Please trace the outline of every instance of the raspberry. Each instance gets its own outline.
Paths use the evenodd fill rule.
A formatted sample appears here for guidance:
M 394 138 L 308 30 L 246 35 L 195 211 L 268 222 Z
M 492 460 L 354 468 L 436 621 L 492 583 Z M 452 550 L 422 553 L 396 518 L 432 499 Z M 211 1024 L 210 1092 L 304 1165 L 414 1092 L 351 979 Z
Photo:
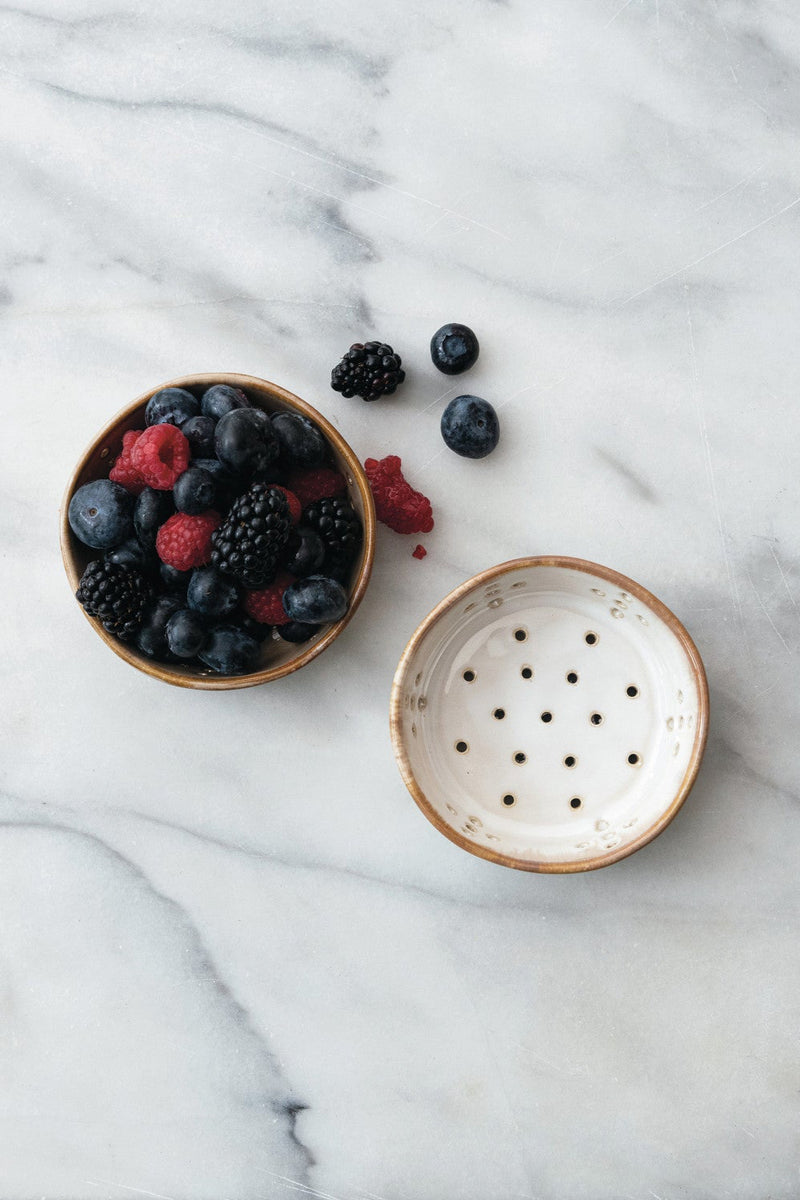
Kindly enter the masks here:
M 145 484 L 157 490 L 170 490 L 178 478 L 188 467 L 190 456 L 190 447 L 187 439 L 175 426 L 166 423 L 150 426 L 140 434 L 131 451 L 131 463 L 139 473 Z
M 260 589 L 247 591 L 244 597 L 243 605 L 245 612 L 260 623 L 279 626 L 287 623 L 289 619 L 283 607 L 282 598 L 286 589 L 294 580 L 294 576 L 286 572 L 280 572 L 272 584 Z
M 318 500 L 344 495 L 346 491 L 346 481 L 340 473 L 330 468 L 321 467 L 310 470 L 296 470 L 290 473 L 287 480 L 287 485 L 297 498 L 303 509 Z
M 161 561 L 180 571 L 186 571 L 192 568 L 204 565 L 210 561 L 212 545 L 212 534 L 221 523 L 221 516 L 214 510 L 209 510 L 199 515 L 190 515 L 183 513 L 176 513 L 159 528 L 156 540 L 156 549 Z M 176 428 L 169 425 L 160 425 L 150 427 L 155 430 Z
M 402 475 L 401 460 L 397 455 L 389 455 L 380 461 L 370 458 L 365 461 L 365 469 L 375 502 L 377 516 L 380 521 L 399 533 L 431 532 L 434 522 L 430 501 L 422 494 L 411 487 Z
M 297 525 L 301 519 L 302 511 L 302 506 L 297 496 L 287 488 L 276 484 L 274 486 L 276 490 L 282 492 L 286 499 L 289 507 L 290 518 L 293 525 Z
M 133 464 L 131 460 L 133 450 L 143 431 L 129 430 L 123 436 L 123 445 L 122 449 L 109 473 L 109 477 L 112 481 L 120 484 L 133 494 L 138 495 L 143 491 L 146 485 L 139 471 Z
M 413 558 L 420 560 L 427 556 L 427 552 L 425 547 L 418 543 L 417 545 L 412 553 Z

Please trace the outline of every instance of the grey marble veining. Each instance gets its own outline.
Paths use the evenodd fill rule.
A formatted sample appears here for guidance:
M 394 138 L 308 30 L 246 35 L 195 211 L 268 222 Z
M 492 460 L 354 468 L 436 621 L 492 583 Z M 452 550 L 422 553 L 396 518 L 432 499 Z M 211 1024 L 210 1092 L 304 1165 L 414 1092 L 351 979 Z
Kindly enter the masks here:
M 3 200 L 0 246 L 2 693 L 0 748 L 0 1194 L 10 1200 L 146 1196 L 206 1200 L 313 1195 L 328 1200 L 793 1200 L 800 1193 L 797 917 L 800 528 L 798 517 L 800 14 L 787 0 L 581 0 L 294 4 L 34 0 L 0 7 Z M 126 668 L 93 636 L 68 592 L 58 554 L 56 513 L 71 466 L 91 436 L 122 405 L 158 381 L 201 369 L 250 372 L 282 383 L 325 411 L 363 458 L 394 452 L 434 504 L 436 529 L 418 540 L 380 531 L 374 578 L 356 620 L 317 663 L 276 685 L 229 694 L 177 693 Z M 450 588 L 491 563 L 526 553 L 580 554 L 638 578 L 685 620 L 705 659 L 713 696 L 710 747 L 696 787 L 678 818 L 656 842 L 611 869 L 576 877 L 528 877 L 464 855 L 422 820 L 397 775 L 388 736 L 388 696 L 396 660 L 417 623 Z M 386 338 L 403 354 L 409 381 L 393 400 L 366 406 L 329 390 L 328 370 L 353 339 Z M 445 400 L 466 390 L 487 396 L 501 413 L 502 444 L 485 462 L 459 460 L 442 446 L 438 426 Z M 438 375 L 427 357 L 430 334 L 447 319 L 469 322 L 481 337 L 481 360 L 461 381 Z

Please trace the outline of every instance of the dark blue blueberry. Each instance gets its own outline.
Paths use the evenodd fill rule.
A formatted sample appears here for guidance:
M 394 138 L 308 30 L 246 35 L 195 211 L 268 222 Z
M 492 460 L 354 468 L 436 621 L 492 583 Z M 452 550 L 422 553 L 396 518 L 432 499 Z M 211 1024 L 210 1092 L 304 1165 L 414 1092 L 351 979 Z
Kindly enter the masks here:
M 181 659 L 188 659 L 196 657 L 202 649 L 208 635 L 206 626 L 201 616 L 197 613 L 188 609 L 182 609 L 170 616 L 166 626 L 166 642 L 171 652 Z
M 462 373 L 474 365 L 479 355 L 479 345 L 477 337 L 469 327 L 455 322 L 443 326 L 434 334 L 431 340 L 430 350 L 433 363 L 442 372 L 449 375 Z
M 181 431 L 189 442 L 192 459 L 212 458 L 214 454 L 214 437 L 216 422 L 208 416 L 198 415 L 191 418 L 181 426 Z
M 326 576 L 316 575 L 298 580 L 289 585 L 283 596 L 283 606 L 290 619 L 303 623 L 323 624 L 339 620 L 346 613 L 348 606 L 347 593 L 340 583 Z
M 99 479 L 83 485 L 76 491 L 70 502 L 68 512 L 69 523 L 76 536 L 86 545 L 95 549 L 108 549 L 120 544 L 132 535 L 134 498 L 123 486 L 108 479 Z
M 177 569 L 166 563 L 161 562 L 159 570 L 161 577 L 164 582 L 170 590 L 186 593 L 185 592 L 192 575 L 192 570 L 182 571 Z
M 500 433 L 497 415 L 492 405 L 484 399 L 469 395 L 455 397 L 447 406 L 441 418 L 441 432 L 446 445 L 458 455 L 479 460 L 491 453 L 498 444 Z
M 282 412 L 273 415 L 271 419 L 273 428 L 280 446 L 282 461 L 289 465 L 309 468 L 321 465 L 325 461 L 327 454 L 327 444 L 320 430 L 307 418 L 296 413 Z
M 269 418 L 262 410 L 253 408 L 239 408 L 232 411 L 220 419 L 215 432 L 215 448 L 218 459 L 233 474 L 251 477 L 255 472 L 266 470 L 278 457 L 280 449 Z
M 147 575 L 151 575 L 155 573 L 158 567 L 158 561 L 153 550 L 144 547 L 138 538 L 133 537 L 128 539 L 119 546 L 105 552 L 104 559 L 109 562 L 135 569 Z
M 206 616 L 224 616 L 232 613 L 238 604 L 239 594 L 236 585 L 229 579 L 217 572 L 215 568 L 208 566 L 195 569 L 192 573 L 187 592 L 187 600 L 190 608 Z
M 146 547 L 155 546 L 156 536 L 159 528 L 174 512 L 174 504 L 170 493 L 146 487 L 136 499 L 133 516 L 133 523 L 138 538 Z
M 260 653 L 260 647 L 253 637 L 232 626 L 219 626 L 212 629 L 208 641 L 199 655 L 200 660 L 220 674 L 235 675 L 250 673 L 257 669 Z
M 200 411 L 200 405 L 197 399 L 187 390 L 179 388 L 165 388 L 155 393 L 148 401 L 145 412 L 145 421 L 147 426 L 168 423 L 179 427 Z
M 212 507 L 214 503 L 216 490 L 214 480 L 210 474 L 203 469 L 191 465 L 176 481 L 173 488 L 173 496 L 175 505 L 178 511 L 191 515 L 197 515 Z
M 292 643 L 301 643 L 310 639 L 318 630 L 319 626 L 314 624 L 305 623 L 297 621 L 291 621 L 277 627 L 277 631 L 283 640 Z
M 250 407 L 250 402 L 243 390 L 224 384 L 217 384 L 206 390 L 202 397 L 201 404 L 201 410 L 203 415 L 218 421 L 233 410 Z
M 165 661 L 173 661 L 174 657 L 169 649 L 166 639 L 166 627 L 171 615 L 185 607 L 185 597 L 174 593 L 165 593 L 158 597 L 149 607 L 145 614 L 145 618 L 136 640 L 137 647 L 148 657 Z
M 319 572 L 323 564 L 326 550 L 325 545 L 319 535 L 312 529 L 299 527 L 290 538 L 287 550 L 288 555 L 285 561 L 285 568 L 288 572 L 297 577 L 304 577 Z

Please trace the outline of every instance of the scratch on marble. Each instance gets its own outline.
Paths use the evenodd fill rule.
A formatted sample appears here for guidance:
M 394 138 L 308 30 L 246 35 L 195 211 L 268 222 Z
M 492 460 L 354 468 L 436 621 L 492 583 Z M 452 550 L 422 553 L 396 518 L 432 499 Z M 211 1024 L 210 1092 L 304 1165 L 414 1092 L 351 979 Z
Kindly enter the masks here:
M 119 1188 L 125 1190 L 138 1194 L 156 1198 L 156 1200 L 177 1200 L 177 1198 L 154 1192 L 118 1182 L 101 1179 L 96 1180 L 86 1180 L 84 1182 L 92 1186 L 98 1186 L 102 1185 Z
M 800 611 L 789 586 L 788 581 L 773 544 L 770 540 L 769 545 L 770 551 L 777 567 L 789 599 L 796 612 Z
M 340 1197 L 333 1194 L 317 1189 L 310 1185 L 283 1175 L 271 1171 L 265 1168 L 257 1168 L 257 1169 L 289 1186 L 290 1190 L 298 1191 L 304 1194 L 316 1197 L 320 1200 L 347 1200 L 347 1197 Z
M 757 600 L 769 624 L 789 655 L 793 652 L 778 629 L 772 617 L 765 606 L 762 598 L 756 587 L 749 570 L 745 569 L 750 583 Z
M 603 28 L 606 29 L 610 27 L 625 10 L 629 7 L 633 0 L 626 0 L 626 3 L 619 8 L 610 19 Z

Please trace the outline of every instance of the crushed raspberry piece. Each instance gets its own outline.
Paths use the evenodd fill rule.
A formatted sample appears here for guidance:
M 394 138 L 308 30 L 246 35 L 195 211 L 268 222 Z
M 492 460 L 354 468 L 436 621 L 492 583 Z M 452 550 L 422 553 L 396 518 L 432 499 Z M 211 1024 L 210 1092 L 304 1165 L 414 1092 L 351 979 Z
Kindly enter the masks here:
M 412 557 L 420 560 L 427 556 L 427 552 L 424 546 L 418 543 L 412 553 Z
M 296 470 L 290 473 L 287 482 L 288 487 L 298 499 L 303 509 L 318 500 L 340 496 L 346 493 L 346 481 L 339 472 L 326 467 L 311 469 Z
M 206 564 L 210 561 L 212 546 L 212 535 L 221 523 L 221 515 L 212 509 L 198 515 L 191 515 L 179 512 L 170 517 L 159 529 L 156 538 L 156 550 L 161 560 L 178 570 L 183 571 Z M 151 429 L 176 428 L 168 425 L 151 427 Z
M 413 489 L 402 475 L 401 460 L 397 455 L 390 455 L 380 460 L 369 458 L 365 461 L 365 469 L 375 502 L 377 516 L 380 521 L 399 533 L 431 532 L 434 522 L 430 501 L 421 493 Z
M 260 589 L 246 591 L 244 598 L 243 605 L 245 612 L 260 623 L 274 625 L 282 625 L 288 623 L 289 619 L 283 607 L 282 598 L 286 589 L 294 580 L 294 576 L 286 572 L 279 572 L 272 584 Z
M 276 484 L 274 485 L 275 490 L 282 492 L 286 499 L 289 507 L 290 518 L 293 525 L 297 525 L 301 519 L 302 511 L 302 506 L 297 496 L 287 488 Z
M 131 458 L 132 452 L 143 431 L 129 430 L 123 436 L 123 447 L 108 475 L 111 480 L 120 484 L 133 494 L 138 496 L 144 489 L 146 484 L 139 471 L 133 464 Z
M 147 485 L 157 490 L 170 490 L 178 478 L 188 467 L 191 452 L 188 440 L 174 425 L 166 424 L 152 425 L 141 433 L 131 451 L 131 462 Z

